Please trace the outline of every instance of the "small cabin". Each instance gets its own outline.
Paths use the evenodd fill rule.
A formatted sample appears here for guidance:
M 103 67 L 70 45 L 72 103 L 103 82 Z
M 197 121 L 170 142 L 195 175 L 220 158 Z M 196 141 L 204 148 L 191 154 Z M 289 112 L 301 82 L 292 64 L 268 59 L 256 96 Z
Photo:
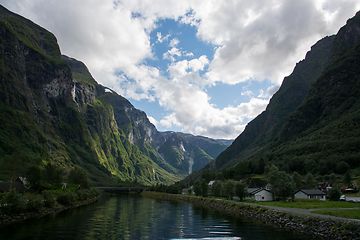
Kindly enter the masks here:
M 316 199 L 325 201 L 326 199 L 326 193 L 317 189 L 315 190 L 298 190 L 294 192 L 294 198 L 312 199 Z
M 257 201 L 274 201 L 273 194 L 270 190 L 263 188 L 257 188 L 251 192 L 247 191 L 249 192 L 250 199 L 253 199 Z

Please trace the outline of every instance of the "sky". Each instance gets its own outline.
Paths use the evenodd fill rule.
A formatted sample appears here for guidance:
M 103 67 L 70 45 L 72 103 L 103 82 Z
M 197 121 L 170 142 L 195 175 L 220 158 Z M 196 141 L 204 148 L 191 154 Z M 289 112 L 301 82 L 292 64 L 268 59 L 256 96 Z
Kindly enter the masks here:
M 29 19 L 53 33 L 56 37 L 62 53 L 85 63 L 95 80 L 126 98 L 138 109 L 143 110 L 159 131 L 178 131 L 215 138 L 234 139 L 243 131 L 247 123 L 264 111 L 271 97 L 279 88 L 284 78 L 290 75 L 296 64 L 303 59 L 312 46 L 323 37 L 335 34 L 360 8 L 360 0 L 228 0 L 224 1 L 214 0 L 65 0 L 0 0 L 0 4 L 8 9 Z

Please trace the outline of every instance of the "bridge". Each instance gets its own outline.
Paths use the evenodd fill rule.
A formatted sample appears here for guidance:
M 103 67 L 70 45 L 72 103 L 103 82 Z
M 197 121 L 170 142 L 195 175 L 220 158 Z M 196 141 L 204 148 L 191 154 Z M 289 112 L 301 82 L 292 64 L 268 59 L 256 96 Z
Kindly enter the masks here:
M 107 192 L 115 193 L 116 192 L 137 192 L 139 193 L 146 190 L 146 187 L 95 187 L 98 189 Z

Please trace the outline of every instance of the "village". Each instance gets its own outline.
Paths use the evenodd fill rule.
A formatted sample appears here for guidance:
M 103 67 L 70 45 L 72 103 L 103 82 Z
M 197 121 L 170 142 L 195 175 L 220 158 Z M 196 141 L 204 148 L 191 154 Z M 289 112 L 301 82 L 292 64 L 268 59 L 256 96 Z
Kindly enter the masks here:
M 335 198 L 327 199 L 327 196 L 330 192 L 333 187 L 329 182 L 317 182 L 315 187 L 311 189 L 298 189 L 293 192 L 287 200 L 302 199 L 320 200 L 324 201 L 329 200 L 340 201 L 344 201 L 358 203 L 360 202 L 360 196 L 357 198 L 357 191 L 358 187 L 355 180 L 352 183 L 355 188 L 344 186 L 339 189 L 332 191 L 338 193 Z M 228 195 L 227 197 L 223 190 L 223 196 L 231 199 L 240 200 L 252 200 L 262 202 L 273 201 L 280 200 L 276 198 L 271 185 L 267 181 L 261 178 L 251 178 L 250 183 L 243 189 L 247 192 L 239 197 L 236 193 L 236 189 Z M 210 196 L 214 195 L 214 184 L 219 184 L 224 187 L 224 182 L 217 180 L 211 180 L 207 185 L 207 193 L 204 195 Z M 200 194 L 196 194 L 196 192 L 193 185 L 188 188 L 184 188 L 181 193 L 183 194 L 202 195 Z M 235 186 L 238 185 L 243 185 L 242 181 L 234 181 Z M 351 196 L 347 197 L 346 195 Z

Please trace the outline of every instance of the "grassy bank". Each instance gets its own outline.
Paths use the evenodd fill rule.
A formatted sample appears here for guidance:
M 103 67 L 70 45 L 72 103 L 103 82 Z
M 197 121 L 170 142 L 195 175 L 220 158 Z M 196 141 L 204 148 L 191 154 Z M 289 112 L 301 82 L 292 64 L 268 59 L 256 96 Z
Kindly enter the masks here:
M 282 201 L 272 202 L 263 202 L 251 201 L 251 203 L 254 203 L 269 206 L 279 207 L 290 208 L 311 209 L 335 208 L 355 208 L 360 207 L 360 204 L 347 202 L 333 201 L 311 200 L 313 199 L 295 199 L 294 201 L 290 201 L 286 202 Z
M 89 190 L 63 191 L 44 191 L 40 194 L 28 194 L 20 195 L 13 191 L 6 194 L 1 201 L 0 210 L 0 226 L 17 222 L 30 218 L 39 217 L 52 213 L 83 205 L 96 201 L 100 198 L 100 191 L 97 189 L 93 189 Z
M 352 219 L 360 219 L 360 209 L 330 209 L 326 210 L 320 210 L 312 211 L 312 213 L 314 213 L 326 215 L 340 217 Z

